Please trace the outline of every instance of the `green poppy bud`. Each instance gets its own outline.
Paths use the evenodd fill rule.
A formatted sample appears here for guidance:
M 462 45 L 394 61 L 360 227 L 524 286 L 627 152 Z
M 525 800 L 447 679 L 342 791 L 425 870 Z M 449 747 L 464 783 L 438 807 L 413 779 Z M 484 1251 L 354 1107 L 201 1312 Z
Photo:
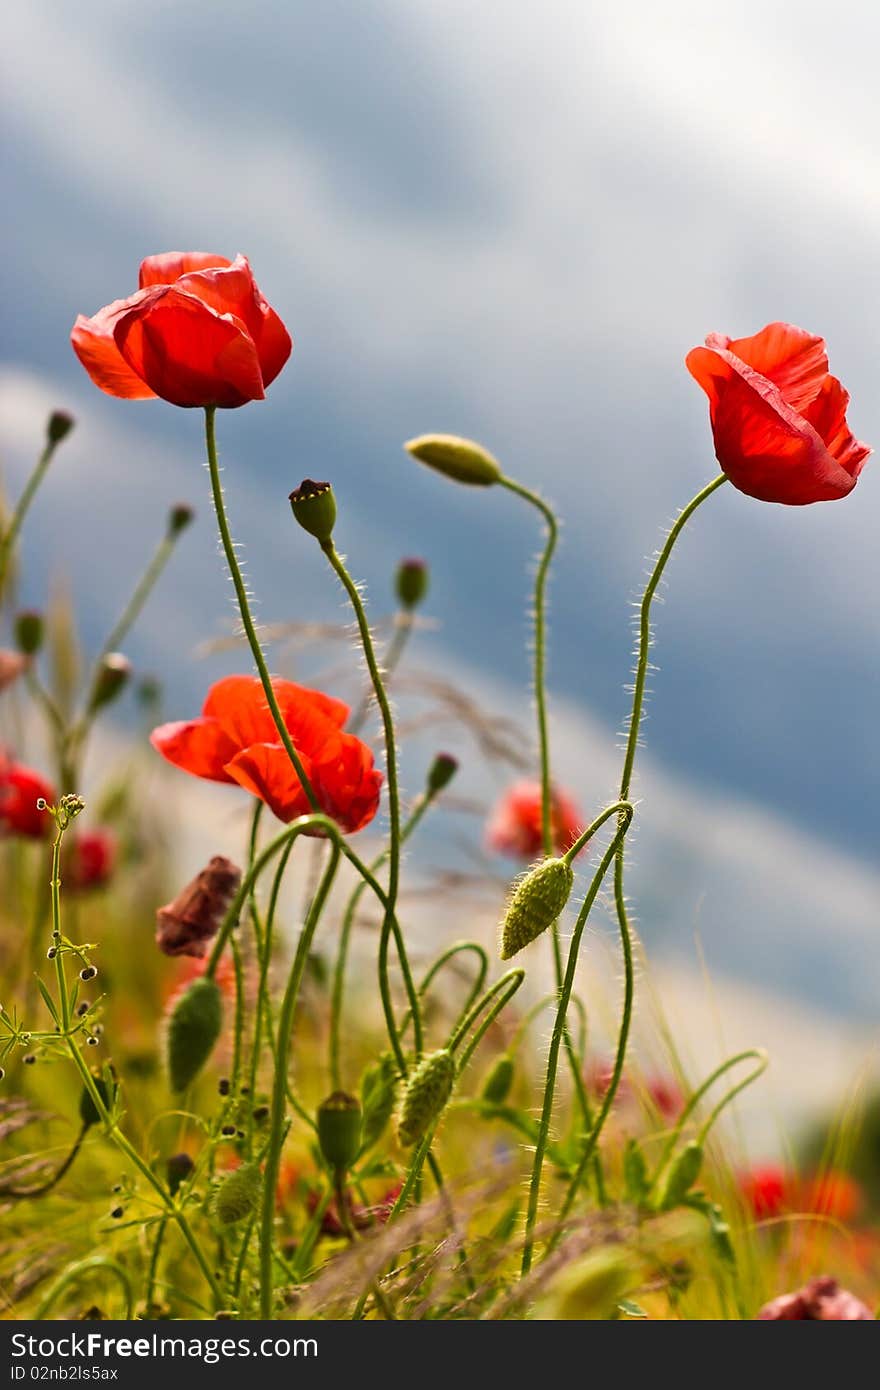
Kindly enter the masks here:
M 426 597 L 429 586 L 429 571 L 425 562 L 417 557 L 402 560 L 397 571 L 395 581 L 396 595 L 403 608 L 411 610 L 418 606 Z
M 167 1032 L 167 1058 L 170 1081 L 174 1091 L 183 1092 L 198 1074 L 211 1054 L 219 1036 L 222 1024 L 222 1006 L 220 992 L 214 979 L 205 976 L 194 981 L 176 1003 L 169 1018 Z
M 502 475 L 500 466 L 495 458 L 479 444 L 457 436 L 436 434 L 422 436 L 407 442 L 404 447 L 412 456 L 453 480 L 469 485 L 486 486 L 496 483 Z
M 457 759 L 447 753 L 438 753 L 435 758 L 429 770 L 426 781 L 426 788 L 429 795 L 435 796 L 447 786 L 456 774 L 459 766 Z
M 384 1132 L 391 1118 L 395 1105 L 399 1076 L 395 1059 L 388 1053 L 383 1053 L 377 1062 L 366 1068 L 361 1079 L 361 1100 L 363 1112 L 362 1151 L 372 1147 Z
M 317 482 L 306 478 L 289 496 L 291 507 L 295 518 L 303 529 L 318 539 L 322 544 L 328 542 L 331 538 L 337 515 L 335 498 L 332 486 L 329 482 Z
M 554 1321 L 575 1320 L 609 1320 L 617 1317 L 617 1305 L 627 1292 L 638 1283 L 639 1277 L 631 1258 L 621 1246 L 607 1246 L 590 1252 L 581 1259 L 563 1266 L 555 1278 L 549 1281 L 536 1306 L 534 1316 L 542 1320 Z
M 455 1079 L 455 1062 L 451 1053 L 445 1049 L 426 1055 L 409 1076 L 398 1119 L 398 1134 L 401 1144 L 409 1146 L 420 1140 L 443 1111 L 451 1095 Z
M 194 1170 L 195 1165 L 190 1155 L 184 1151 L 169 1157 L 166 1164 L 166 1175 L 169 1191 L 172 1196 L 176 1194 L 183 1182 L 187 1180 Z
M 573 888 L 574 876 L 571 866 L 563 858 L 548 858 L 521 878 L 515 886 L 502 925 L 501 958 L 507 961 L 540 935 L 557 920 L 567 904 Z
M 669 1167 L 658 1197 L 658 1206 L 660 1210 L 669 1210 L 679 1205 L 699 1176 L 703 1160 L 703 1148 L 697 1143 L 691 1140 L 681 1151 Z
M 230 1225 L 240 1222 L 256 1211 L 259 1202 L 262 1184 L 262 1177 L 259 1165 L 253 1161 L 242 1165 L 229 1174 L 222 1182 L 217 1190 L 214 1201 L 215 1212 L 222 1225 Z
M 74 417 L 65 411 L 58 410 L 51 413 L 47 423 L 47 440 L 49 444 L 55 445 L 61 442 L 71 431 L 74 427 L 75 423 Z
M 335 1091 L 321 1103 L 317 1112 L 317 1131 L 322 1155 L 330 1168 L 337 1173 L 347 1171 L 358 1156 L 361 1147 L 362 1129 L 362 1109 L 360 1101 L 355 1097 L 343 1091 Z
M 499 1105 L 504 1103 L 510 1093 L 514 1078 L 514 1061 L 508 1054 L 502 1054 L 497 1059 L 486 1075 L 481 1090 L 481 1099 L 491 1104 Z
M 19 651 L 28 656 L 37 654 L 42 647 L 45 627 L 43 615 L 36 611 L 23 611 L 16 616 L 14 628 L 15 641 Z
M 90 1090 L 87 1086 L 83 1085 L 80 1097 L 79 1110 L 80 1119 L 84 1128 L 88 1128 L 100 1122 L 102 1117 L 98 1110 Z M 111 1088 L 102 1076 L 94 1075 L 93 1080 L 95 1088 L 104 1106 L 108 1111 L 111 1107 L 113 1098 Z
M 128 659 L 120 653 L 109 653 L 102 660 L 96 675 L 89 706 L 92 713 L 114 701 L 119 695 L 130 679 L 132 667 Z

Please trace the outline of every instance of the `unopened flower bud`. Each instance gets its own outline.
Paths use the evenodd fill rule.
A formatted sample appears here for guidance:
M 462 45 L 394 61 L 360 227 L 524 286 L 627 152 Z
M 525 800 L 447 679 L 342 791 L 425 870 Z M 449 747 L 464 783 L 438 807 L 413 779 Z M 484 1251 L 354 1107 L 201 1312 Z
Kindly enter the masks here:
M 26 610 L 19 613 L 16 617 L 14 627 L 15 642 L 20 652 L 28 656 L 36 655 L 42 647 L 45 628 L 44 616 L 36 610 Z
M 377 1142 L 385 1130 L 392 1116 L 395 1104 L 399 1077 L 396 1061 L 390 1053 L 383 1053 L 376 1062 L 368 1066 L 363 1073 L 360 1086 L 363 1120 L 362 1148 L 367 1149 Z
M 317 1131 L 322 1154 L 329 1167 L 335 1172 L 343 1172 L 349 1169 L 360 1151 L 362 1132 L 362 1106 L 357 1098 L 343 1091 L 335 1091 L 321 1103 L 317 1112 Z
M 481 1089 L 481 1099 L 491 1104 L 502 1105 L 507 1098 L 512 1087 L 514 1076 L 514 1066 L 513 1059 L 506 1053 L 498 1057 L 486 1076 Z
M 184 503 L 178 503 L 171 508 L 168 517 L 168 534 L 169 538 L 175 538 L 185 530 L 194 520 L 195 513 L 192 507 Z
M 289 498 L 294 517 L 303 529 L 323 543 L 328 542 L 331 538 L 336 519 L 336 503 L 332 485 L 328 482 L 317 482 L 306 478 L 295 491 L 290 494 Z
M 262 1179 L 259 1165 L 253 1161 L 242 1165 L 229 1174 L 223 1181 L 217 1191 L 215 1199 L 215 1212 L 222 1225 L 229 1225 L 237 1223 L 251 1215 L 256 1209 L 259 1201 Z
M 563 1266 L 557 1275 L 547 1283 L 535 1308 L 535 1316 L 547 1321 L 586 1320 L 607 1320 L 615 1316 L 618 1303 L 639 1281 L 639 1275 L 631 1258 L 621 1246 L 607 1246 L 590 1252 L 581 1259 Z
M 195 1165 L 190 1155 L 185 1152 L 180 1152 L 168 1158 L 166 1166 L 166 1177 L 170 1194 L 174 1196 L 179 1189 L 183 1182 L 187 1180 L 194 1170 Z
M 681 1151 L 669 1167 L 658 1196 L 658 1206 L 660 1210 L 670 1210 L 680 1204 L 699 1176 L 703 1160 L 703 1148 L 697 1143 L 691 1140 Z
M 74 427 L 75 423 L 74 417 L 65 411 L 58 410 L 51 413 L 47 423 L 47 439 L 50 444 L 55 445 L 62 441 L 71 431 Z
M 412 456 L 453 480 L 470 485 L 486 486 L 496 483 L 502 475 L 499 463 L 489 452 L 476 442 L 456 436 L 437 434 L 422 436 L 409 441 L 403 446 Z
M 129 681 L 132 669 L 131 664 L 127 658 L 120 653 L 109 653 L 102 660 L 96 675 L 89 706 L 92 713 L 114 701 Z
M 0 692 L 11 686 L 23 675 L 30 665 L 30 660 L 23 652 L 0 648 Z
M 203 975 L 192 983 L 174 1006 L 168 1021 L 167 1036 L 167 1057 L 170 1082 L 174 1091 L 183 1092 L 198 1074 L 211 1054 L 222 1028 L 222 1005 L 220 991 L 214 979 Z
M 451 755 L 444 753 L 438 753 L 435 758 L 427 774 L 426 785 L 429 795 L 433 796 L 438 794 L 448 785 L 455 775 L 459 766 L 458 761 Z
M 562 858 L 548 858 L 518 881 L 510 900 L 502 926 L 501 959 L 509 959 L 534 940 L 556 921 L 566 906 L 573 888 L 574 876 L 571 866 Z
M 425 562 L 418 558 L 409 558 L 401 561 L 396 574 L 395 581 L 396 594 L 401 606 L 408 610 L 413 609 L 423 601 L 427 594 L 429 586 L 429 570 Z
M 426 1056 L 410 1074 L 404 1094 L 398 1121 L 398 1136 L 402 1145 L 409 1146 L 419 1141 L 442 1113 L 451 1095 L 455 1079 L 455 1059 L 448 1050 L 442 1049 Z

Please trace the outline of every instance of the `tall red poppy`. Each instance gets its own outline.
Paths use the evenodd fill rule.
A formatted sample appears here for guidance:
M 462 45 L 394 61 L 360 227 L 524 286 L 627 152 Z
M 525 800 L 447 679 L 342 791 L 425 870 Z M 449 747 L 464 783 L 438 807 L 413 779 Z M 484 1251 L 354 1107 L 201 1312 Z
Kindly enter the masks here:
M 693 348 L 685 360 L 688 369 L 707 394 L 717 459 L 737 489 L 760 500 L 798 505 L 842 497 L 852 490 L 871 448 L 855 439 L 845 420 L 850 396 L 830 373 L 824 340 L 792 325 L 776 321 L 749 338 L 733 339 L 721 334 L 709 334 L 705 346 Z
M 494 807 L 487 826 L 486 837 L 490 848 L 499 853 L 522 859 L 531 859 L 542 852 L 542 790 L 539 782 L 525 780 L 515 784 L 507 790 Z M 584 826 L 576 805 L 566 793 L 554 788 L 552 803 L 552 820 L 554 848 L 562 853 L 571 846 Z
M 53 826 L 52 818 L 47 811 L 38 809 L 37 803 L 41 799 L 52 805 L 55 800 L 54 791 L 50 783 L 34 770 L 13 761 L 0 748 L 0 835 L 11 835 L 34 839 L 42 839 L 49 834 Z
M 65 853 L 62 866 L 62 874 L 66 891 L 83 892 L 101 887 L 108 883 L 115 869 L 118 852 L 117 838 L 109 828 L 99 827 L 92 830 L 75 833 L 65 840 Z
M 159 397 L 180 407 L 236 407 L 261 398 L 289 357 L 293 345 L 284 324 L 259 291 L 247 259 L 239 254 L 234 261 L 210 253 L 172 253 L 150 256 L 141 263 L 138 293 L 103 307 L 91 318 L 79 315 L 70 336 L 73 348 L 95 385 L 110 395 L 131 399 Z
M 200 718 L 159 726 L 151 736 L 152 745 L 169 761 L 196 776 L 215 781 L 238 784 L 265 802 L 279 819 L 287 823 L 310 811 L 309 802 L 278 735 L 259 679 L 246 676 L 230 676 L 216 683 L 209 692 Z M 284 722 L 323 811 L 348 833 L 361 829 L 373 819 L 378 808 L 382 777 L 374 768 L 373 752 L 355 736 L 342 730 L 350 710 L 343 702 L 285 680 L 275 679 L 273 687 Z

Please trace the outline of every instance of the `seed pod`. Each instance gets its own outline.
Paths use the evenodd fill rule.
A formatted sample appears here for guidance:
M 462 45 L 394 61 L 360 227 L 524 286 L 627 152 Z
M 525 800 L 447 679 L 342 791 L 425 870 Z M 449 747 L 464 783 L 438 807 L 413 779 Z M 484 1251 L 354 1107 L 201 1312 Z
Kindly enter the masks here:
M 512 1087 L 514 1076 L 514 1063 L 512 1057 L 505 1053 L 498 1057 L 488 1072 L 484 1080 L 481 1091 L 481 1099 L 492 1104 L 502 1104 L 507 1098 Z
M 188 504 L 180 503 L 172 507 L 168 516 L 168 534 L 170 538 L 175 538 L 192 523 L 195 515 L 194 510 Z
M 660 1210 L 669 1210 L 679 1205 L 698 1177 L 702 1166 L 703 1150 L 701 1145 L 692 1140 L 681 1151 L 669 1168 L 658 1197 L 658 1206 Z
M 174 1196 L 184 1181 L 192 1174 L 195 1166 L 193 1160 L 187 1152 L 180 1152 L 168 1158 L 166 1166 L 166 1176 L 170 1195 Z
M 445 1048 L 425 1056 L 410 1075 L 404 1095 L 398 1120 L 398 1136 L 402 1145 L 409 1146 L 418 1141 L 441 1114 L 451 1095 L 455 1079 L 455 1062 L 451 1053 Z
M 360 1151 L 362 1131 L 362 1106 L 357 1098 L 343 1091 L 335 1091 L 321 1103 L 317 1112 L 317 1131 L 322 1154 L 329 1167 L 336 1173 L 348 1170 Z
M 335 525 L 337 511 L 335 498 L 332 486 L 329 482 L 317 482 L 306 478 L 288 497 L 295 518 L 301 527 L 323 543 L 329 542 Z
M 401 561 L 395 577 L 396 594 L 401 606 L 408 610 L 412 610 L 420 604 L 427 595 L 429 584 L 429 571 L 425 562 L 417 557 Z
M 448 785 L 457 772 L 459 765 L 457 759 L 447 753 L 438 753 L 435 758 L 428 772 L 426 783 L 426 789 L 430 795 L 435 796 Z
M 410 455 L 451 479 L 468 485 L 487 486 L 496 483 L 502 475 L 499 463 L 489 452 L 476 442 L 456 436 L 438 434 L 422 436 L 407 442 L 404 447 Z
M 232 1172 L 223 1180 L 216 1193 L 214 1206 L 217 1217 L 223 1225 L 230 1225 L 245 1219 L 255 1211 L 259 1202 L 262 1180 L 260 1169 L 257 1163 L 252 1162 L 244 1164 Z
M 55 445 L 62 441 L 74 427 L 75 423 L 74 417 L 64 410 L 56 410 L 50 414 L 47 424 L 47 439 L 50 444 Z
M 362 1075 L 360 1091 L 363 1114 L 362 1150 L 369 1149 L 378 1141 L 389 1123 L 394 1109 L 399 1078 L 396 1062 L 390 1053 L 383 1053 L 377 1062 L 367 1067 Z
M 27 656 L 31 656 L 38 653 L 43 643 L 45 624 L 43 614 L 33 610 L 21 611 L 16 617 L 14 628 L 16 644 L 20 652 Z
M 99 1122 L 102 1118 L 99 1112 L 89 1089 L 84 1084 L 80 1095 L 79 1112 L 81 1122 L 84 1128 L 88 1128 Z M 102 1076 L 94 1075 L 93 1079 L 96 1090 L 105 1108 L 110 1110 L 113 1098 L 110 1087 Z
M 175 1005 L 168 1021 L 167 1038 L 167 1055 L 169 1075 L 173 1091 L 182 1092 L 194 1080 L 210 1055 L 221 1031 L 222 1021 L 222 1006 L 219 988 L 213 978 L 201 977 L 193 982 Z
M 574 875 L 571 866 L 562 858 L 548 858 L 518 881 L 509 902 L 502 926 L 501 959 L 508 960 L 540 935 L 557 920 L 567 903 L 573 889 Z

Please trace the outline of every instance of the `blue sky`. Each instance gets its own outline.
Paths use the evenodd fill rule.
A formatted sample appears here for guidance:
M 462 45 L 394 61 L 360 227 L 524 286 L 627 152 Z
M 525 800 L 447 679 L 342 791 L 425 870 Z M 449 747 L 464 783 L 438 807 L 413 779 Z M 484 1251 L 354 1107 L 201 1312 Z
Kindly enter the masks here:
M 340 541 L 381 612 L 398 555 L 423 553 L 433 565 L 431 611 L 441 628 L 423 643 L 459 677 L 490 687 L 498 705 L 530 725 L 525 615 L 536 520 L 510 497 L 464 492 L 409 464 L 399 446 L 413 434 L 440 429 L 475 436 L 565 513 L 563 544 L 552 586 L 551 686 L 586 753 L 571 756 L 587 808 L 601 802 L 614 780 L 598 752 L 624 720 L 632 645 L 631 606 L 663 527 L 715 470 L 703 396 L 682 367 L 684 354 L 710 330 L 746 334 L 779 317 L 825 335 L 833 368 L 854 396 L 850 422 L 861 439 L 880 441 L 877 296 L 880 229 L 875 62 L 880 18 L 861 5 L 800 3 L 686 4 L 394 0 L 296 5 L 61 3 L 33 0 L 17 12 L 3 47 L 7 204 L 16 211 L 4 255 L 4 471 L 19 478 L 47 401 L 72 407 L 82 422 L 33 518 L 28 599 L 42 602 L 49 570 L 70 570 L 93 637 L 111 622 L 121 579 L 151 547 L 170 500 L 190 498 L 201 513 L 130 653 L 167 680 L 170 701 L 194 710 L 211 667 L 191 656 L 196 641 L 224 630 L 231 614 L 211 531 L 198 413 L 104 399 L 90 388 L 66 342 L 73 318 L 133 289 L 141 256 L 174 247 L 244 252 L 295 336 L 295 356 L 264 404 L 224 415 L 219 428 L 231 505 L 264 620 L 340 617 L 339 594 L 285 512 L 287 492 L 305 475 L 332 477 L 341 504 Z M 878 544 L 880 486 L 874 460 L 848 500 L 804 509 L 771 508 L 726 488 L 705 508 L 675 558 L 659 627 L 647 743 L 661 805 L 692 806 L 695 821 L 717 826 L 736 810 L 739 887 L 756 874 L 750 825 L 766 828 L 749 932 L 739 937 L 733 878 L 707 930 L 715 963 L 747 979 L 767 973 L 780 989 L 867 1017 L 877 974 L 877 809 L 880 802 Z M 638 879 L 651 904 L 644 936 L 690 949 L 666 885 L 646 827 Z M 770 963 L 754 958 L 764 916 L 781 925 Z M 706 889 L 698 867 L 681 878 L 695 901 Z M 699 866 L 704 840 L 681 854 Z

